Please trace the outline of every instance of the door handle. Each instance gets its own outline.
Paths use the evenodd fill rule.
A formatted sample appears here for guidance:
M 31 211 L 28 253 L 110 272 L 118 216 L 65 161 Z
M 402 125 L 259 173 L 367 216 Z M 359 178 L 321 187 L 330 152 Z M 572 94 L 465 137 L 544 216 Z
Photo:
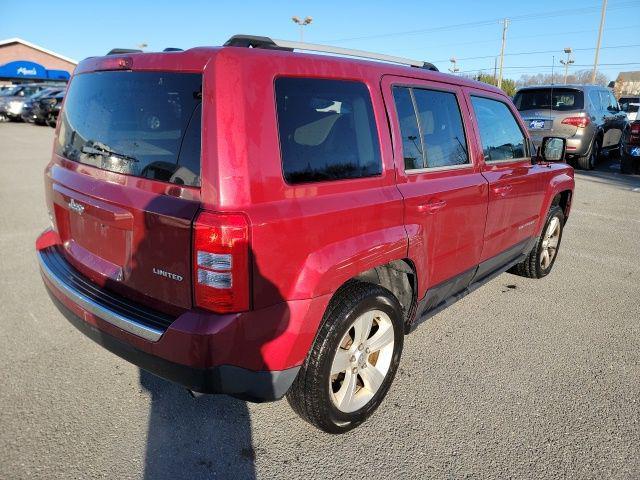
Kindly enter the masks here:
M 512 185 L 505 185 L 503 186 L 493 187 L 493 189 L 492 189 L 494 193 L 503 197 L 507 196 L 512 189 Z
M 447 202 L 444 200 L 435 200 L 422 204 L 417 207 L 418 211 L 422 213 L 434 213 L 439 210 L 446 206 Z

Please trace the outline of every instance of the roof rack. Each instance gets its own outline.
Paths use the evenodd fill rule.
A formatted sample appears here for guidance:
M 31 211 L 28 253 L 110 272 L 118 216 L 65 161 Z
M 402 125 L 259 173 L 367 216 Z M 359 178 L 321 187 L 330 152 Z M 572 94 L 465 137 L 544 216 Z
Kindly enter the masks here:
M 315 44 L 293 41 L 272 39 L 268 37 L 248 35 L 233 35 L 223 46 L 233 46 L 237 47 L 271 49 L 290 51 L 297 50 L 318 52 L 349 56 L 388 62 L 436 71 L 439 71 L 434 65 L 428 62 L 421 61 L 400 57 L 338 47 Z

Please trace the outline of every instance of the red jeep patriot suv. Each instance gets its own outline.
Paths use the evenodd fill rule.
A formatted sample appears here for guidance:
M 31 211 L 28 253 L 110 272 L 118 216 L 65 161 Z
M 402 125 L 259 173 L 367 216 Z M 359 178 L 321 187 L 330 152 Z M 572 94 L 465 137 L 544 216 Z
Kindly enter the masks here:
M 405 335 L 419 323 L 506 270 L 532 278 L 547 276 L 555 262 L 574 187 L 573 170 L 563 162 L 564 139 L 545 138 L 538 154 L 532 150 L 526 129 L 507 95 L 492 86 L 437 72 L 432 65 L 400 58 L 251 36 L 235 36 L 222 47 L 153 53 L 121 52 L 83 60 L 74 72 L 59 120 L 52 158 L 45 172 L 47 202 L 52 226 L 37 239 L 37 253 L 44 282 L 56 307 L 84 334 L 126 360 L 196 392 L 222 393 L 257 402 L 286 397 L 298 415 L 327 432 L 343 432 L 360 424 L 380 405 L 397 371 Z M 293 49 L 329 52 L 341 56 L 298 53 Z

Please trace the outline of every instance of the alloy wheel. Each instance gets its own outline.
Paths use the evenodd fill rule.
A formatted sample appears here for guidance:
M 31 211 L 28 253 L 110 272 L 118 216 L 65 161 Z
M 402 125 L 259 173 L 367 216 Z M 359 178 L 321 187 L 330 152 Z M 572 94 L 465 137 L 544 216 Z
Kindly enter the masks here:
M 554 216 L 549 223 L 543 237 L 541 253 L 540 254 L 540 265 L 543 270 L 548 269 L 552 263 L 556 255 L 560 238 L 561 228 L 561 224 L 558 217 Z
M 393 323 L 387 314 L 379 310 L 372 310 L 362 314 L 355 320 L 341 340 L 332 362 L 329 383 L 330 397 L 335 407 L 342 412 L 351 413 L 365 406 L 379 390 L 389 371 L 394 351 L 394 340 L 395 336 Z

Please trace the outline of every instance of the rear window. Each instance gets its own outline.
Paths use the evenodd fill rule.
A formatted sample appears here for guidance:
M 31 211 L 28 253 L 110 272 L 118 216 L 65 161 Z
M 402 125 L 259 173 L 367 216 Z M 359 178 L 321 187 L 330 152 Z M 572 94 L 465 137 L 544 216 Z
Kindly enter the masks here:
M 80 74 L 73 79 L 66 97 L 59 136 L 55 144 L 56 153 L 68 159 L 110 171 L 172 183 L 193 186 L 200 185 L 200 160 L 202 76 L 197 74 L 154 72 L 136 72 L 109 71 Z
M 290 184 L 366 177 L 381 174 L 381 157 L 370 95 L 366 86 L 361 82 L 300 78 L 283 78 L 277 78 L 275 83 L 278 123 L 284 178 Z
M 520 111 L 539 109 L 549 109 L 559 111 L 584 109 L 584 99 L 583 92 L 579 90 L 560 88 L 529 89 L 518 92 L 514 98 L 515 107 Z

